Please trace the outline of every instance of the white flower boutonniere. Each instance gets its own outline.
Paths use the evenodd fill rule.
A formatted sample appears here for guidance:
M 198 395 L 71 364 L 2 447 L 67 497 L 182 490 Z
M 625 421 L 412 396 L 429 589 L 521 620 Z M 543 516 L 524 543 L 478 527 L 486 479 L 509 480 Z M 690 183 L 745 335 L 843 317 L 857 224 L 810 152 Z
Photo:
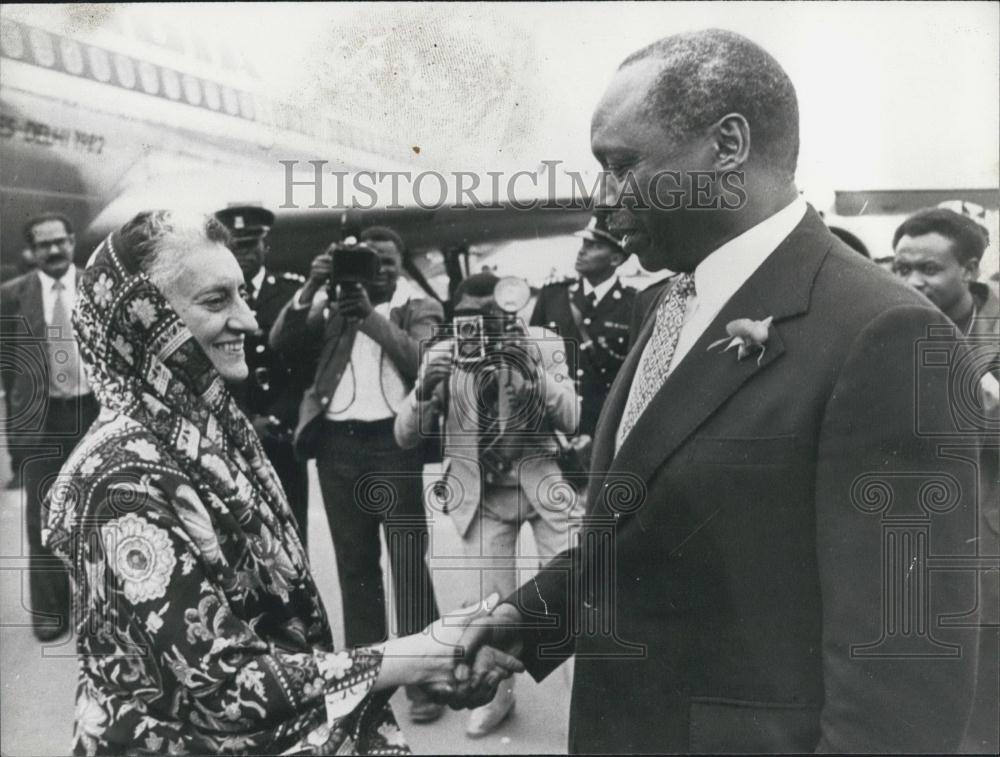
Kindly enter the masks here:
M 773 320 L 773 315 L 761 320 L 754 320 L 746 318 L 736 319 L 727 323 L 726 328 L 728 336 L 716 341 L 709 345 L 708 350 L 714 349 L 724 343 L 729 342 L 723 351 L 728 351 L 734 347 L 738 348 L 737 355 L 738 360 L 742 360 L 755 351 L 759 349 L 758 364 L 759 365 L 765 353 L 770 326 Z

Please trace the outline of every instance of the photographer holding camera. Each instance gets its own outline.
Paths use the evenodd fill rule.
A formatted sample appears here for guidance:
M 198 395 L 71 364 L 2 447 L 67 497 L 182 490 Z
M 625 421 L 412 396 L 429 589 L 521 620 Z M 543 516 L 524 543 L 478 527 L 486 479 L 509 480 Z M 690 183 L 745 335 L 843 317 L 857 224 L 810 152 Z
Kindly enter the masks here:
M 392 229 L 372 226 L 360 235 L 360 243 L 336 244 L 314 260 L 306 283 L 279 316 L 270 334 L 270 345 L 289 360 L 317 360 L 313 382 L 302 399 L 294 442 L 299 457 L 316 459 L 317 470 L 336 555 L 347 646 L 379 643 L 387 638 L 385 595 L 380 564 L 380 525 L 385 526 L 400 636 L 417 632 L 439 617 L 425 557 L 428 535 L 422 500 L 422 460 L 419 450 L 400 450 L 393 437 L 394 418 L 417 376 L 420 346 L 443 320 L 443 307 L 434 299 L 412 298 L 398 285 L 404 251 L 403 241 Z M 440 716 L 442 707 L 427 700 L 420 688 L 407 687 L 411 722 L 430 722 Z
M 415 388 L 396 415 L 395 438 L 403 448 L 413 448 L 426 438 L 444 434 L 444 475 L 436 487 L 434 505 L 450 515 L 462 539 L 465 555 L 481 565 L 473 603 L 495 591 L 506 597 L 518 586 L 517 542 L 521 524 L 530 521 L 542 563 L 569 546 L 570 519 L 576 505 L 575 493 L 565 483 L 557 462 L 558 448 L 555 432 L 574 433 L 578 421 L 577 398 L 567 367 L 566 347 L 561 338 L 539 327 L 525 327 L 513 314 L 528 300 L 527 286 L 520 280 L 480 272 L 464 280 L 456 290 L 453 336 L 426 349 Z M 509 715 L 514 705 L 512 678 L 499 687 L 493 702 L 473 710 L 466 731 L 471 737 L 489 734 Z M 523 288 L 523 297 L 518 297 L 517 284 Z

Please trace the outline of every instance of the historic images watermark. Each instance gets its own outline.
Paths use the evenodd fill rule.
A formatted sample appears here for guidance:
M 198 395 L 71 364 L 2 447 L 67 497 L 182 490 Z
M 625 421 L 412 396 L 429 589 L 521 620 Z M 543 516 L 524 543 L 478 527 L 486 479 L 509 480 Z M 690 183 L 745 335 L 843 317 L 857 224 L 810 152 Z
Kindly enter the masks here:
M 746 204 L 745 175 L 742 171 L 659 171 L 646 178 L 629 171 L 619 175 L 609 171 L 590 173 L 561 170 L 561 160 L 541 160 L 537 169 L 513 171 L 452 171 L 346 171 L 329 169 L 330 162 L 325 160 L 279 160 L 284 170 L 284 201 L 279 207 L 283 209 L 332 209 L 371 210 L 377 208 L 397 210 L 415 206 L 424 210 L 513 208 L 517 210 L 584 208 L 591 209 L 597 205 L 642 210 L 670 211 L 679 209 L 712 210 L 738 210 Z

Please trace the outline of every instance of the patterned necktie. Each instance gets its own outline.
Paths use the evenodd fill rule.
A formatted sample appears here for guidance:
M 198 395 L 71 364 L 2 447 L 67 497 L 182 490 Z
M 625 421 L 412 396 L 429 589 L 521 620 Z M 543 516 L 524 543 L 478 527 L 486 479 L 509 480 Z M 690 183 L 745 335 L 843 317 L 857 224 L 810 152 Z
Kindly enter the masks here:
M 82 383 L 81 366 L 78 349 L 72 329 L 69 306 L 66 300 L 65 285 L 60 279 L 53 284 L 54 299 L 49 334 L 47 341 L 50 375 L 50 396 L 58 398 L 68 398 L 77 396 L 82 393 Z
M 666 379 L 683 324 L 687 301 L 695 292 L 694 278 L 692 274 L 683 274 L 677 280 L 657 310 L 654 330 L 645 347 L 631 385 L 622 420 L 616 438 L 616 453 L 649 403 Z

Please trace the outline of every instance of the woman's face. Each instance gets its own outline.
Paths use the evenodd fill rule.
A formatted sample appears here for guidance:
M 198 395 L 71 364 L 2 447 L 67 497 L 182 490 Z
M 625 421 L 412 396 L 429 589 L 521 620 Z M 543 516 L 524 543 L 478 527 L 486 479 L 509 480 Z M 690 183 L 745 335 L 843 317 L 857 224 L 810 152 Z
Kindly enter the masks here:
M 178 255 L 168 280 L 161 288 L 165 297 L 192 333 L 224 380 L 234 382 L 245 380 L 249 374 L 244 351 L 244 336 L 258 330 L 258 325 L 245 299 L 245 286 L 243 274 L 234 256 L 223 244 L 206 241 L 179 252 L 166 252 Z

